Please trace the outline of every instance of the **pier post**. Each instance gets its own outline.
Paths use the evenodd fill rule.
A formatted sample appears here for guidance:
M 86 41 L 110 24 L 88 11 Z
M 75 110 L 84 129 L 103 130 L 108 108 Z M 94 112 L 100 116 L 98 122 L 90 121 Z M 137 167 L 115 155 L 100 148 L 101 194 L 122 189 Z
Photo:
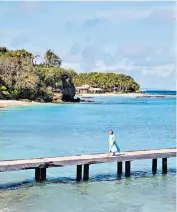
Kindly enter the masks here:
M 77 171 L 76 176 L 76 180 L 79 181 L 82 179 L 82 165 L 77 165 Z
M 119 177 L 122 173 L 122 161 L 118 162 L 117 163 L 117 173 Z
M 40 168 L 36 168 L 35 171 L 35 179 L 37 182 L 41 182 L 46 180 L 46 168 L 44 168 L 38 167 Z
M 163 174 L 167 174 L 167 158 L 162 158 L 162 172 Z
M 89 164 L 85 164 L 84 167 L 84 172 L 83 179 L 84 181 L 88 181 L 89 179 Z
M 157 159 L 153 159 L 152 162 L 152 173 L 155 174 L 157 173 Z
M 126 177 L 130 177 L 130 176 L 131 162 L 129 161 L 125 161 L 125 175 Z

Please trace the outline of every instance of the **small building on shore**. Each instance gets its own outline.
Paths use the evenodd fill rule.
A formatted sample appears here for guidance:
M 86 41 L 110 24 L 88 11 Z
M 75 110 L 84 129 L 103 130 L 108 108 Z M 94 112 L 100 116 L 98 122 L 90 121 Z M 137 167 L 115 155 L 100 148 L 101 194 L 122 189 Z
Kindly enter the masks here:
M 90 86 L 88 85 L 81 85 L 83 86 L 76 87 L 76 92 L 79 94 L 84 93 L 82 94 L 87 93 L 88 93 L 90 88 Z
M 100 88 L 93 88 L 88 85 L 81 85 L 83 86 L 76 87 L 76 93 L 79 94 L 94 93 L 105 93 L 105 90 Z
M 105 93 L 105 90 L 100 88 L 90 88 L 89 91 L 91 93 Z

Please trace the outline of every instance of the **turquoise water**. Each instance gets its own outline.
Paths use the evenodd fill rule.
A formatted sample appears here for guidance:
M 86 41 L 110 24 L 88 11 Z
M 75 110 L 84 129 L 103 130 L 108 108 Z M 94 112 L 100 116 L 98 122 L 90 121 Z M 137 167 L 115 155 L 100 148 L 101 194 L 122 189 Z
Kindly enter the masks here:
M 160 95 L 176 95 L 176 90 L 144 90 L 143 93 L 149 94 Z
M 113 129 L 116 134 L 118 143 L 122 151 L 142 149 L 168 148 L 176 146 L 175 135 L 175 98 L 152 99 L 148 99 L 113 97 L 101 97 L 93 99 L 101 104 L 86 104 L 52 105 L 52 104 L 7 108 L 0 111 L 0 160 L 9 159 L 81 154 L 104 152 L 108 151 L 107 140 L 109 130 Z M 176 199 L 175 189 L 176 183 L 175 158 L 168 159 L 168 175 L 164 176 L 161 175 L 161 160 L 158 160 L 158 174 L 152 177 L 151 170 L 151 161 L 147 160 L 132 162 L 132 175 L 130 179 L 117 179 L 116 172 L 116 164 L 99 164 L 90 166 L 90 181 L 87 183 L 75 183 L 75 167 L 51 168 L 47 170 L 48 182 L 41 184 L 34 183 L 34 170 L 0 173 L 0 211 L 13 211 L 20 212 L 25 211 L 46 212 L 61 211 L 68 212 L 72 211 L 77 212 L 84 211 L 88 212 L 101 211 L 141 211 L 145 212 L 158 211 L 175 211 Z

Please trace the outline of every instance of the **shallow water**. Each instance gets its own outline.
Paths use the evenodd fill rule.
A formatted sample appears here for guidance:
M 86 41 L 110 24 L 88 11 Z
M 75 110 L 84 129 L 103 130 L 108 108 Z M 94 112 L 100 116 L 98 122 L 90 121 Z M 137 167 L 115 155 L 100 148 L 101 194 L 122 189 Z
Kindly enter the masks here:
M 43 105 L 7 108 L 0 111 L 0 159 L 10 159 L 65 155 L 94 153 L 107 151 L 107 134 L 109 129 L 113 129 L 116 134 L 118 143 L 122 151 L 141 149 L 164 148 L 176 147 L 175 136 L 175 98 L 153 99 L 144 99 L 113 97 L 98 97 L 93 100 L 103 103 L 101 104 Z M 87 183 L 75 183 L 75 167 L 51 168 L 47 170 L 47 176 L 50 181 L 39 185 L 34 182 L 34 170 L 14 172 L 0 173 L 0 211 L 27 211 L 43 212 L 64 211 L 68 212 L 75 211 L 115 211 L 175 211 L 176 169 L 175 158 L 168 159 L 168 176 L 161 176 L 161 160 L 158 160 L 158 176 L 152 176 L 151 171 L 151 160 L 135 161 L 132 162 L 132 177 L 129 179 L 117 179 L 116 172 L 116 164 L 99 164 L 90 166 L 90 181 Z

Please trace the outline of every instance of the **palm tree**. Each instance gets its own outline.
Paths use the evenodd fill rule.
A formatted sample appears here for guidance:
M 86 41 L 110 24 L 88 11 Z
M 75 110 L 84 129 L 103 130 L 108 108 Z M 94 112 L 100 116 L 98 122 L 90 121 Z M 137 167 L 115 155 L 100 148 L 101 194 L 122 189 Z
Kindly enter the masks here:
M 44 62 L 47 67 L 60 67 L 62 61 L 59 56 L 58 56 L 50 49 L 46 51 L 44 55 L 44 61 L 46 62 Z

